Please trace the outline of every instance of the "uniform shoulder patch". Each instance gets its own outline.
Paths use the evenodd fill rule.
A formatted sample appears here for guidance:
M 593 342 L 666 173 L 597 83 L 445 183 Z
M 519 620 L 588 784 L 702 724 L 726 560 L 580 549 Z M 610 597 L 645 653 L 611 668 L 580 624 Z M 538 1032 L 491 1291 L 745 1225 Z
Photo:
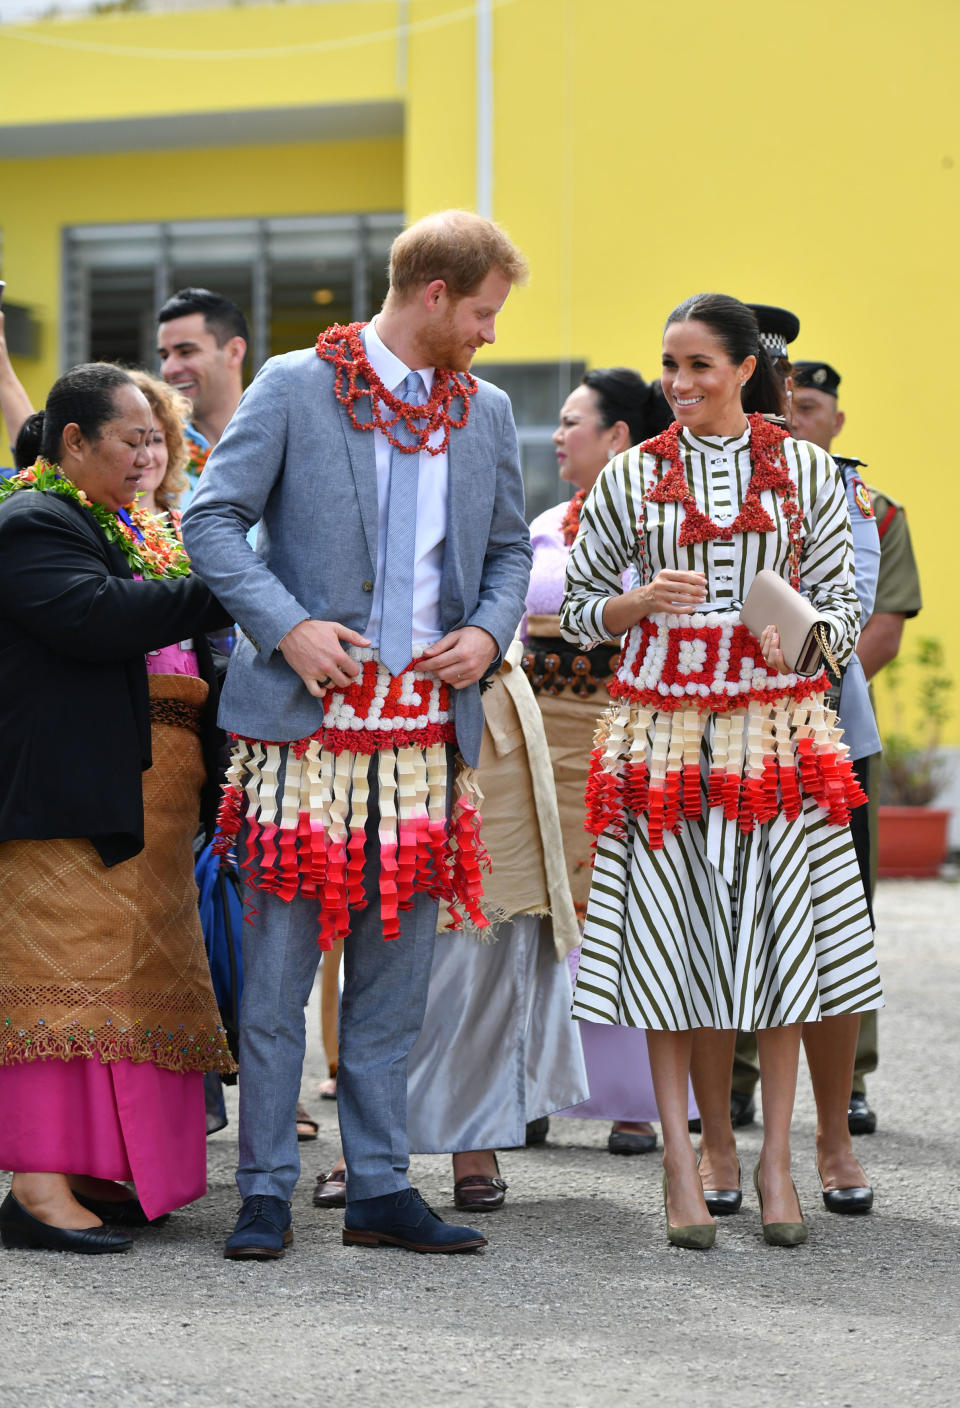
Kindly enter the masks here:
M 866 518 L 871 519 L 875 517 L 873 505 L 866 485 L 861 477 L 853 474 L 851 481 L 854 499 L 862 515 Z

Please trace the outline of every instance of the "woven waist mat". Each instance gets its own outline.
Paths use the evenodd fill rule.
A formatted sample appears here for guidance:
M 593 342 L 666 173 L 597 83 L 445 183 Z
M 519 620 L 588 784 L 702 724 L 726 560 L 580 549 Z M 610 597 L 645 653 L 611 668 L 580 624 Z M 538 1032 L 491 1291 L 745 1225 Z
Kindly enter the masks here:
M 149 715 L 151 724 L 163 724 L 174 727 L 187 729 L 199 735 L 201 724 L 201 708 L 182 700 L 163 698 L 151 698 L 149 706 Z
M 462 924 L 461 906 L 473 926 L 485 928 L 481 867 L 490 868 L 480 837 L 480 794 L 474 771 L 460 762 L 454 776 L 452 813 L 447 817 L 448 753 L 455 741 L 449 686 L 413 667 L 393 677 L 372 650 L 350 650 L 363 668 L 354 683 L 325 697 L 323 725 L 311 737 L 280 743 L 236 736 L 218 818 L 220 834 L 214 849 L 222 855 L 241 842 L 240 869 L 248 886 L 288 901 L 299 895 L 318 902 L 318 942 L 323 950 L 350 932 L 350 915 L 368 904 L 363 882 L 371 777 L 377 789 L 380 912 L 385 940 L 399 936 L 399 912 L 411 908 L 415 893 L 427 894 L 449 907 L 452 928 Z

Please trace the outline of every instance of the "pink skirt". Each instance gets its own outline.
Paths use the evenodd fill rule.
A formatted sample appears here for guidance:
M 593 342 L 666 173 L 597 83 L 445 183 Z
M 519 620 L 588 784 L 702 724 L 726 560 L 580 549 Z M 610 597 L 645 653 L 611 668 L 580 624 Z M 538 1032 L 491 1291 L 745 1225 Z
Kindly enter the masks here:
M 50 1059 L 0 1067 L 0 1168 L 13 1172 L 57 1172 L 134 1183 L 146 1215 L 152 1219 L 202 1197 L 206 1191 L 206 1131 L 202 1072 L 178 1073 L 130 1060 L 102 1063 L 96 1059 L 80 1059 L 64 1062 Z

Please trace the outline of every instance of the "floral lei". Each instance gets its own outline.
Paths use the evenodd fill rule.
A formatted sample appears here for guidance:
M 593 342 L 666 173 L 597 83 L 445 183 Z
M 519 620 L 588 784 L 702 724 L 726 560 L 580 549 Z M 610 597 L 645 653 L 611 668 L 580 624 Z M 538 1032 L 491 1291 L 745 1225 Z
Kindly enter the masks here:
M 561 532 L 565 546 L 571 547 L 579 534 L 580 516 L 581 510 L 587 494 L 586 489 L 579 489 L 568 502 L 560 524 Z
M 335 394 L 338 402 L 344 406 L 354 427 L 360 431 L 379 430 L 394 447 L 407 454 L 424 450 L 435 456 L 445 453 L 448 447 L 451 428 L 464 428 L 469 418 L 471 399 L 478 389 L 477 380 L 470 374 L 441 369 L 435 371 L 430 397 L 425 404 L 412 404 L 401 400 L 386 388 L 371 366 L 360 336 L 365 323 L 357 322 L 347 325 L 332 325 L 317 338 L 317 355 L 335 366 Z M 357 416 L 356 403 L 365 399 L 370 400 L 372 420 L 364 421 Z M 431 447 L 429 440 L 440 427 L 444 431 L 441 443 Z M 393 432 L 402 421 L 407 439 L 399 440 Z M 452 412 L 453 404 L 459 400 L 463 410 L 458 419 Z
M 647 501 L 676 502 L 686 510 L 678 538 L 680 546 L 716 539 L 729 542 L 735 534 L 774 531 L 776 526 L 759 499 L 762 491 L 771 490 L 780 497 L 788 525 L 790 581 L 799 590 L 801 557 L 803 542 L 803 518 L 796 497 L 796 489 L 787 469 L 782 450 L 782 443 L 789 433 L 770 422 L 762 414 L 754 413 L 747 416 L 750 429 L 750 454 L 752 473 L 740 512 L 730 525 L 722 528 L 700 510 L 688 484 L 679 446 L 680 423 L 675 422 L 663 432 L 640 445 L 641 452 L 657 456 L 656 484 L 643 494 L 639 519 L 641 553 L 643 549 L 644 508 Z
M 69 498 L 91 513 L 108 540 L 119 548 L 133 572 L 145 578 L 177 578 L 189 575 L 190 567 L 189 560 L 174 531 L 166 526 L 159 518 L 142 508 L 129 506 L 115 513 L 103 505 L 89 500 L 86 494 L 62 474 L 58 466 L 40 457 L 33 466 L 0 482 L 0 503 L 19 490 L 52 491 Z
M 184 430 L 184 436 L 189 455 L 185 468 L 186 473 L 195 477 L 199 477 L 203 470 L 212 451 L 212 446 L 202 446 L 199 440 L 195 438 L 187 426 Z

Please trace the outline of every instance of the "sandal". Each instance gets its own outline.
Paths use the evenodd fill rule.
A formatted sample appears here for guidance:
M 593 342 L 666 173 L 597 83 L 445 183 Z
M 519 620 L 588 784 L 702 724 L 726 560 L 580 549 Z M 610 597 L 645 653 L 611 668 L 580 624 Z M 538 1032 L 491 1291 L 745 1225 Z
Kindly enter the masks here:
M 317 1121 L 311 1117 L 301 1102 L 297 1101 L 296 1130 L 298 1142 L 305 1142 L 317 1139 L 318 1135 L 319 1125 Z

